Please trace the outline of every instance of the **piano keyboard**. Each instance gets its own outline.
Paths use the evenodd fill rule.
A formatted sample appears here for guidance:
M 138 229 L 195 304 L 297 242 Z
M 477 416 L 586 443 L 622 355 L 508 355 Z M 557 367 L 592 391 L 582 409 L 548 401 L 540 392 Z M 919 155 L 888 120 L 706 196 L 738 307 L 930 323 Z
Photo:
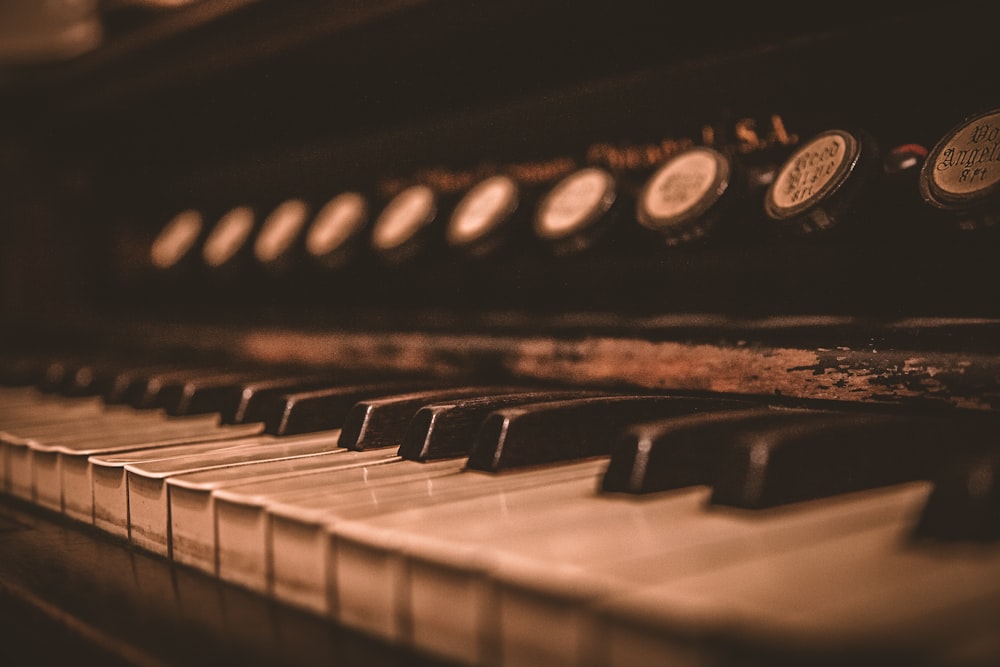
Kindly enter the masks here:
M 127 543 L 132 551 L 172 565 L 175 597 L 184 577 L 206 575 L 252 597 L 307 616 L 314 624 L 348 628 L 431 660 L 464 665 L 816 664 L 903 659 L 913 664 L 988 665 L 1000 660 L 1000 505 L 996 482 L 1000 425 L 991 413 L 963 410 L 916 412 L 887 406 L 789 405 L 770 398 L 657 392 L 634 395 L 610 390 L 447 382 L 434 379 L 188 365 L 111 362 L 94 358 L 14 357 L 5 362 L 0 400 L 0 479 L 9 503 L 26 502 Z

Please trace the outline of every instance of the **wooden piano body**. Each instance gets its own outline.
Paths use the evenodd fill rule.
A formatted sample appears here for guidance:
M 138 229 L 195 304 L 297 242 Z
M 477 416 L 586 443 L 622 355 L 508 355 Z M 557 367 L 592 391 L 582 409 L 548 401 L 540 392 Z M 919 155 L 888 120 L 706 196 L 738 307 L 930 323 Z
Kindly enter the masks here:
M 374 217 L 391 197 L 413 184 L 429 185 L 447 207 L 486 176 L 505 172 L 541 193 L 574 169 L 595 165 L 613 171 L 623 185 L 620 225 L 636 227 L 634 196 L 659 163 L 688 145 L 711 145 L 733 158 L 748 178 L 769 174 L 804 140 L 831 127 L 862 128 L 886 154 L 899 145 L 932 146 L 962 118 L 1000 103 L 995 87 L 996 43 L 958 8 L 847 11 L 803 16 L 793 7 L 693 7 L 688 13 L 637 0 L 594 7 L 565 2 L 202 2 L 171 8 L 108 3 L 103 42 L 81 56 L 57 62 L 9 66 L 0 80 L 0 247 L 4 356 L 123 349 L 156 357 L 178 350 L 245 363 L 418 375 L 446 382 L 530 383 L 606 392 L 683 393 L 748 398 L 788 407 L 979 420 L 989 434 L 1000 396 L 1000 270 L 995 206 L 969 225 L 920 201 L 915 177 L 877 183 L 833 235 L 776 234 L 752 187 L 728 214 L 735 233 L 677 245 L 610 240 L 583 253 L 554 254 L 527 236 L 500 252 L 470 259 L 429 240 L 415 261 L 389 264 L 364 254 L 336 269 L 310 264 L 266 268 L 251 261 L 221 270 L 157 269 L 149 251 L 168 219 L 191 208 L 210 222 L 240 205 L 262 217 L 283 201 L 299 197 L 313 211 L 342 191 L 364 192 Z M 896 531 L 857 530 L 718 571 L 720 586 L 733 585 L 733 601 L 690 576 L 683 585 L 639 586 L 590 598 L 558 588 L 567 565 L 552 562 L 550 591 L 566 624 L 541 630 L 559 647 L 591 639 L 580 628 L 598 627 L 595 653 L 575 655 L 584 664 L 880 664 L 889 658 L 930 665 L 987 665 L 1000 663 L 1000 545 L 997 540 L 911 545 L 908 522 Z M 486 645 L 477 657 L 357 627 L 192 570 L 8 492 L 0 514 L 0 594 L 3 643 L 42 658 L 129 664 L 544 664 L 547 652 Z M 892 506 L 903 493 L 930 493 L 927 480 L 797 505 L 787 511 L 791 521 L 853 502 Z M 806 591 L 847 581 L 858 589 L 805 608 Z M 822 546 L 845 553 L 841 566 Z M 864 557 L 881 547 L 891 559 Z M 784 566 L 802 578 L 780 578 Z

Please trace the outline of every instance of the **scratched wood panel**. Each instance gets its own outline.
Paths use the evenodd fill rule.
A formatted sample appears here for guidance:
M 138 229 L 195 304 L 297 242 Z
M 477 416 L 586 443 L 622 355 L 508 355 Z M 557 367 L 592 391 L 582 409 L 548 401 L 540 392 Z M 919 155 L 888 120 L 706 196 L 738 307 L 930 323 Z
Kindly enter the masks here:
M 805 399 L 940 406 L 980 410 L 1000 409 L 1000 355 L 990 347 L 996 323 L 912 322 L 898 328 L 894 337 L 886 327 L 870 334 L 810 324 L 800 337 L 804 344 L 791 344 L 795 332 L 759 326 L 755 329 L 714 327 L 671 339 L 669 331 L 657 330 L 656 338 L 619 335 L 555 335 L 535 336 L 488 333 L 456 334 L 420 332 L 326 330 L 315 332 L 287 329 L 156 325 L 155 335 L 148 325 L 124 323 L 118 331 L 154 347 L 158 340 L 265 362 L 422 372 L 444 377 L 491 376 L 598 387 L 689 390 Z M 844 345 L 805 344 L 815 339 L 850 341 Z M 980 332 L 978 340 L 969 335 L 952 335 L 955 331 Z M 908 345 L 891 344 L 893 337 Z M 880 341 L 858 345 L 859 340 Z

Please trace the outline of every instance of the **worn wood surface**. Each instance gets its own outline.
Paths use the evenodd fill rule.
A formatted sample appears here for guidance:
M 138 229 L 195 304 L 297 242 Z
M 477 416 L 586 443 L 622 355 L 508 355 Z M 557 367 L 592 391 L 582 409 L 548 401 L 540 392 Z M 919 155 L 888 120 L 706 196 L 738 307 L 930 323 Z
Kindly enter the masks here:
M 877 325 L 839 320 L 793 319 L 780 322 L 691 321 L 680 319 L 638 327 L 624 334 L 613 327 L 591 327 L 591 332 L 559 325 L 536 335 L 497 330 L 461 334 L 420 331 L 332 329 L 313 331 L 297 329 L 128 324 L 119 331 L 151 346 L 161 341 L 268 362 L 394 370 L 448 376 L 487 376 L 585 386 L 714 392 L 803 399 L 881 403 L 986 410 L 1000 409 L 1000 341 L 996 321 L 918 320 Z

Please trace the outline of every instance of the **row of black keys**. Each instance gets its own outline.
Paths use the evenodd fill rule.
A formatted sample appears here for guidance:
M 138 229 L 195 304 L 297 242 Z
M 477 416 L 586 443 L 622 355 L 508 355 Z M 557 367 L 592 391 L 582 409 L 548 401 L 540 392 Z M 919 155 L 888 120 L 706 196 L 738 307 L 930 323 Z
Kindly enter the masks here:
M 338 446 L 355 451 L 396 446 L 402 459 L 421 461 L 466 457 L 468 469 L 495 472 L 595 457 L 609 457 L 601 491 L 642 494 L 710 484 L 713 504 L 750 509 L 760 509 L 916 480 L 931 479 L 935 485 L 914 535 L 931 539 L 1000 540 L 1000 423 L 993 412 L 957 411 L 921 415 L 892 410 L 850 410 L 777 406 L 763 399 L 677 394 L 622 394 L 572 388 L 559 389 L 516 386 L 460 386 L 433 380 L 388 375 L 375 379 L 348 372 L 296 372 L 184 364 L 135 365 L 119 361 L 17 356 L 0 364 L 0 382 L 8 386 L 33 386 L 44 392 L 70 396 L 99 395 L 107 405 L 129 405 L 137 409 L 160 409 L 173 416 L 219 413 L 222 424 L 263 423 L 263 432 L 277 436 L 341 429 Z

